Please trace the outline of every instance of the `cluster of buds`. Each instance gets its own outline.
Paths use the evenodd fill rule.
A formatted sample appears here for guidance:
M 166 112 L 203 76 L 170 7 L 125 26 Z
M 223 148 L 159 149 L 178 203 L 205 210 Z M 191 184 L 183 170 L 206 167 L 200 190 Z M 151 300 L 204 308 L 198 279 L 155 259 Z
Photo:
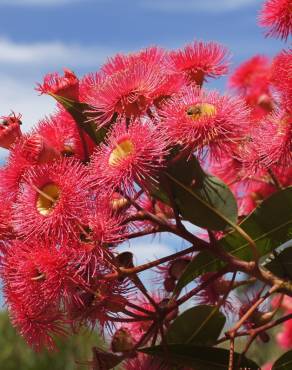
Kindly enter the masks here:
M 7 162 L 0 170 L 0 229 L 1 273 L 4 294 L 12 322 L 29 344 L 37 350 L 55 348 L 54 337 L 67 335 L 85 325 L 92 327 L 98 326 L 112 334 L 110 359 L 114 361 L 126 359 L 125 369 L 169 369 L 168 364 L 137 353 L 138 349 L 147 344 L 163 341 L 165 332 L 178 313 L 178 297 L 173 293 L 177 283 L 193 257 L 191 251 L 176 254 L 153 264 L 135 267 L 131 252 L 119 253 L 118 245 L 135 237 L 169 231 L 190 239 L 173 192 L 167 191 L 168 199 L 157 198 L 155 193 L 161 183 L 168 185 L 164 173 L 169 166 L 195 155 L 203 166 L 208 165 L 211 173 L 223 179 L 233 189 L 242 216 L 248 215 L 261 201 L 281 187 L 291 185 L 292 167 L 292 91 L 286 77 L 292 73 L 292 51 L 284 50 L 272 60 L 262 56 L 256 56 L 239 67 L 230 78 L 230 84 L 238 94 L 231 95 L 208 90 L 205 86 L 209 79 L 221 77 L 228 72 L 229 55 L 224 47 L 214 42 L 195 41 L 179 50 L 169 51 L 154 46 L 130 55 L 119 54 L 107 61 L 98 72 L 88 74 L 79 79 L 72 71 L 65 69 L 63 77 L 56 73 L 48 74 L 36 90 L 56 98 L 58 102 L 56 113 L 42 120 L 29 132 L 21 133 L 21 115 L 12 114 L 0 119 L 0 146 L 10 151 Z M 263 10 L 262 23 L 272 27 L 271 34 L 278 34 L 284 38 L 291 32 L 291 7 L 287 1 L 269 0 Z M 199 293 L 197 302 L 219 306 L 227 296 L 233 286 L 230 281 L 221 278 Z M 138 276 L 139 272 L 159 265 L 163 278 L 156 282 L 159 294 L 150 293 Z M 264 317 L 255 313 L 250 322 L 255 328 Z M 207 273 L 199 279 L 203 284 L 211 277 Z M 279 2 L 280 16 L 271 10 Z M 96 350 L 95 357 L 106 355 Z M 96 136 L 90 135 L 91 128 Z

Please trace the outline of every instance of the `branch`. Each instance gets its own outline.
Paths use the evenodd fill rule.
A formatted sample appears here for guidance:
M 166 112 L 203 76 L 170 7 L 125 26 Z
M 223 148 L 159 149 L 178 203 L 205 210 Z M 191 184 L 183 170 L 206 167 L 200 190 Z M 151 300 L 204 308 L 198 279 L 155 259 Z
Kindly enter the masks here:
M 118 271 L 106 275 L 102 275 L 101 278 L 104 279 L 111 280 L 109 279 L 114 279 L 118 277 L 125 277 L 129 276 L 133 274 L 139 273 L 143 271 L 159 265 L 167 262 L 190 253 L 198 250 L 196 246 L 193 246 L 181 251 L 173 254 L 153 261 L 142 265 L 131 268 L 126 268 L 120 267 Z

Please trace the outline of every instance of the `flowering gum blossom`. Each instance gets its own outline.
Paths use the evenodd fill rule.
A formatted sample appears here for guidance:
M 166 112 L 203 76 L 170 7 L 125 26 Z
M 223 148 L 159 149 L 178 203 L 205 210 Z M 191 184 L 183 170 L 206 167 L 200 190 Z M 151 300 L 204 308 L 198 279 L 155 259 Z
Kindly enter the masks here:
M 46 185 L 42 188 L 40 193 L 37 198 L 36 206 L 39 213 L 44 216 L 47 216 L 51 214 L 59 198 L 60 193 L 59 189 L 57 185 L 53 183 L 51 183 Z
M 109 164 L 110 166 L 114 166 L 118 165 L 119 162 L 124 159 L 130 155 L 134 152 L 134 145 L 131 140 L 127 139 L 125 139 L 117 144 L 115 148 L 112 151 L 109 157 Z
M 188 117 L 189 117 L 193 120 L 198 120 L 204 117 L 210 117 L 215 115 L 216 113 L 216 108 L 213 104 L 205 103 L 200 103 L 202 104 L 197 104 L 193 105 L 188 108 L 186 113 Z

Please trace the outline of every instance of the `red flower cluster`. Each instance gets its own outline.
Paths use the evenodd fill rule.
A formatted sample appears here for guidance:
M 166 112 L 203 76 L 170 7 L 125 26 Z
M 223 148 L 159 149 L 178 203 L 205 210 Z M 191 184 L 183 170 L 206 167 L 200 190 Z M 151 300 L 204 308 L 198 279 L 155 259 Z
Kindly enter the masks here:
M 241 215 L 247 215 L 265 198 L 280 187 L 291 184 L 292 166 L 292 89 L 286 77 L 291 75 L 292 57 L 290 50 L 284 50 L 271 61 L 262 56 L 255 56 L 237 69 L 231 77 L 230 84 L 238 94 L 233 96 L 207 90 L 204 84 L 208 78 L 216 78 L 227 73 L 228 52 L 220 44 L 196 42 L 180 50 L 170 51 L 152 47 L 130 55 L 118 55 L 111 59 L 96 73 L 86 75 L 80 81 L 72 71 L 65 69 L 64 76 L 49 73 L 38 87 L 39 92 L 55 96 L 59 102 L 56 113 L 43 119 L 29 133 L 21 134 L 21 115 L 12 114 L 2 118 L 0 125 L 0 146 L 10 151 L 7 163 L 0 170 L 0 230 L 1 272 L 4 292 L 12 321 L 31 346 L 38 350 L 44 347 L 54 348 L 54 336 L 65 335 L 85 324 L 93 326 L 97 323 L 113 332 L 112 351 L 130 355 L 126 369 L 168 369 L 168 365 L 150 359 L 145 354 L 132 359 L 138 346 L 164 338 L 164 331 L 177 314 L 176 297 L 170 298 L 176 284 L 191 259 L 191 254 L 175 257 L 160 268 L 164 278 L 159 281 L 163 294 L 151 295 L 134 272 L 131 252 L 118 253 L 117 245 L 134 237 L 165 231 L 172 231 L 180 237 L 186 231 L 176 203 L 176 197 L 167 186 L 165 171 L 170 166 L 195 155 L 212 174 L 217 174 L 230 185 L 237 199 Z M 269 1 L 264 9 L 264 23 L 273 26 L 271 33 L 279 33 L 286 38 L 290 30 L 288 14 L 291 10 L 287 1 Z M 204 275 L 197 281 L 206 287 L 197 297 L 200 303 L 216 305 L 224 301 L 231 305 L 225 296 L 231 282 L 221 278 L 207 288 L 213 273 Z M 61 105 L 62 100 L 78 108 L 78 115 Z M 167 197 L 156 197 L 160 183 L 165 186 Z M 137 299 L 137 289 L 145 296 Z

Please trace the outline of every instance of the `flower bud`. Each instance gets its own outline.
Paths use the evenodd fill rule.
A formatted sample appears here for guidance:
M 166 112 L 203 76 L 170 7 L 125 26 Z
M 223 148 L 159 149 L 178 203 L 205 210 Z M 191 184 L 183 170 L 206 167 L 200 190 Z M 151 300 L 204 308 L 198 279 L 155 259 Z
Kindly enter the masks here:
M 2 121 L 1 123 L 0 121 L 0 147 L 7 149 L 10 149 L 11 147 L 22 135 L 20 127 L 21 123 L 22 123 L 20 119 L 21 115 L 16 116 L 13 112 L 11 116 L 5 116 L 1 117 Z
M 116 331 L 112 339 L 111 346 L 111 348 L 113 352 L 128 352 L 132 350 L 135 344 L 134 340 L 130 333 L 128 329 L 122 327 Z
M 172 277 L 167 277 L 166 279 L 165 277 L 164 283 L 164 287 L 167 292 L 171 293 L 175 289 L 176 283 L 176 279 L 175 279 Z
M 49 144 L 44 137 L 38 134 L 33 134 L 24 140 L 22 147 L 22 154 L 28 161 L 36 163 L 41 164 L 50 162 L 55 159 L 60 158 L 61 154 L 53 147 Z
M 75 100 L 79 100 L 79 81 L 74 72 L 70 70 L 65 68 L 64 71 L 64 76 L 61 76 L 57 73 L 50 73 L 45 76 L 43 84 L 39 84 L 36 90 L 43 94 L 54 94 L 70 99 Z
M 261 326 L 266 324 L 272 320 L 275 314 L 275 312 L 274 311 L 266 312 L 262 312 L 257 310 L 253 313 L 252 318 L 253 322 L 254 322 L 256 327 Z
M 124 253 L 120 253 L 116 258 L 116 259 L 118 263 L 119 267 L 127 268 L 131 268 L 134 267 L 133 258 L 133 254 L 130 252 L 122 252 Z
M 169 322 L 173 320 L 177 317 L 178 313 L 178 306 L 176 306 L 167 314 L 165 318 L 167 322 Z M 163 308 L 169 307 L 169 304 L 170 300 L 166 298 L 167 299 L 163 299 L 159 304 L 160 307 Z
M 177 280 L 180 278 L 183 272 L 187 266 L 189 264 L 190 260 L 186 258 L 180 258 L 178 259 L 177 259 L 172 262 L 171 263 L 169 267 L 169 271 L 168 271 L 170 276 Z

